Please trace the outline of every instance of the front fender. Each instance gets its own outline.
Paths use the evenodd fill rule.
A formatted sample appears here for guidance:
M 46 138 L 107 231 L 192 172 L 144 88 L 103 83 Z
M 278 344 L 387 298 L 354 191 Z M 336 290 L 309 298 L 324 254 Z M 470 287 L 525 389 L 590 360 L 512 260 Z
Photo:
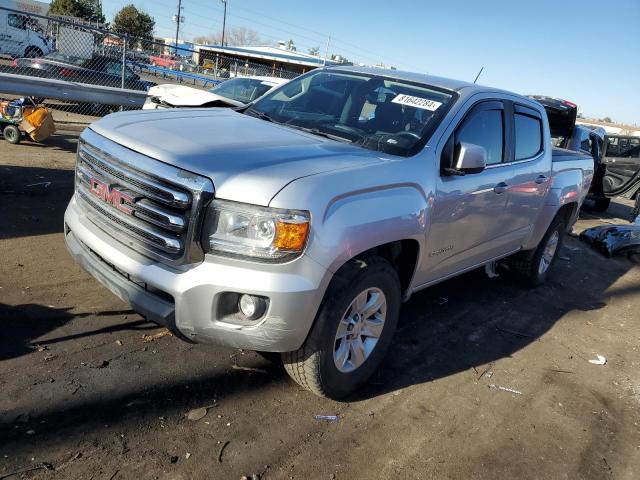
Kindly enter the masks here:
M 409 184 L 395 184 L 371 190 L 351 192 L 332 199 L 324 211 L 321 219 L 316 224 L 312 241 L 313 245 L 307 254 L 334 273 L 350 259 L 365 251 L 381 245 L 400 240 L 416 239 L 421 245 L 427 221 L 426 209 L 427 201 L 417 186 Z
M 274 207 L 304 209 L 311 211 L 311 226 L 309 242 L 305 254 L 330 271 L 334 273 L 350 259 L 367 250 L 393 241 L 415 239 L 423 246 L 428 219 L 428 197 L 420 184 L 408 180 L 405 169 L 399 168 L 399 162 L 389 162 L 375 167 L 359 168 L 302 178 L 291 183 L 275 196 L 270 205 Z M 379 179 L 384 179 L 385 183 L 381 185 Z

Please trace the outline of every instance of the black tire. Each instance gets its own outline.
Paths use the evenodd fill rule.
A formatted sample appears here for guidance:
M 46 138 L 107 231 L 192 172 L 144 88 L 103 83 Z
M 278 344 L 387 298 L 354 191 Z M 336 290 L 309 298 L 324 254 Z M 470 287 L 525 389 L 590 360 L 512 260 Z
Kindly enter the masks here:
M 529 287 L 536 287 L 542 284 L 546 281 L 556 262 L 563 243 L 564 236 L 566 232 L 566 224 L 564 218 L 559 214 L 552 222 L 536 249 L 527 251 L 520 252 L 509 259 L 508 264 L 509 268 L 522 283 Z M 542 272 L 540 267 L 544 252 L 552 237 L 556 231 L 558 235 L 557 244 L 553 257 L 549 263 L 547 268 Z
M 306 389 L 318 395 L 335 399 L 343 398 L 356 390 L 366 382 L 376 370 L 383 359 L 390 344 L 397 324 L 401 301 L 400 283 L 396 272 L 389 262 L 378 256 L 367 256 L 349 262 L 338 271 L 330 283 L 308 338 L 299 350 L 281 354 L 285 369 L 292 379 Z M 359 294 L 370 288 L 378 289 L 383 292 L 386 303 L 386 316 L 383 327 L 377 342 L 362 364 L 350 372 L 341 372 L 334 361 L 334 352 L 338 327 L 348 308 Z
M 11 144 L 19 144 L 21 137 L 20 131 L 17 126 L 13 125 L 8 125 L 4 127 L 3 132 L 4 139 Z
M 37 47 L 28 47 L 25 52 L 25 57 L 28 58 L 37 58 L 42 56 L 43 52 Z
M 595 211 L 602 212 L 606 211 L 609 207 L 611 202 L 611 198 L 597 198 L 593 200 L 593 210 Z

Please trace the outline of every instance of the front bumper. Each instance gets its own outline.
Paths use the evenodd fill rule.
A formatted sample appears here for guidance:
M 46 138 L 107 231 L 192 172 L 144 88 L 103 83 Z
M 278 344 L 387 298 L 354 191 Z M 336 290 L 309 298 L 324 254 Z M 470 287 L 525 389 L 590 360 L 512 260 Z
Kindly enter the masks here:
M 252 350 L 280 352 L 296 350 L 302 345 L 310 329 L 331 276 L 330 272 L 306 255 L 286 264 L 265 264 L 215 257 L 207 255 L 204 262 L 181 269 L 173 268 L 141 255 L 109 236 L 86 218 L 73 197 L 65 214 L 65 239 L 69 252 L 82 267 L 140 314 L 152 321 L 166 326 L 187 340 L 199 343 L 213 343 Z M 228 292 L 253 294 L 269 298 L 267 313 L 254 325 L 247 326 L 229 322 L 219 311 L 219 296 Z

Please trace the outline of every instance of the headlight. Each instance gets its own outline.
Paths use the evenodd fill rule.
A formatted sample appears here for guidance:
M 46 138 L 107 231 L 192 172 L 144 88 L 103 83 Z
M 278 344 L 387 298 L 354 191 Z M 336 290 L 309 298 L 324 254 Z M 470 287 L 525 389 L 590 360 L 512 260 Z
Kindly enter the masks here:
M 245 257 L 274 262 L 289 260 L 301 254 L 307 242 L 310 220 L 309 213 L 305 211 L 274 209 L 224 201 L 214 200 L 210 206 L 206 215 L 202 238 L 203 249 L 208 253 Z

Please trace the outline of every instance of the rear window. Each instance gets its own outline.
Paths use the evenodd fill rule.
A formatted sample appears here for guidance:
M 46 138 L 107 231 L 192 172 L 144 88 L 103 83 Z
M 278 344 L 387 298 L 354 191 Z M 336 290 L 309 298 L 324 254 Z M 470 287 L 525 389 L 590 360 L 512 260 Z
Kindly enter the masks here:
M 542 149 L 542 125 L 540 119 L 519 113 L 515 113 L 515 160 L 524 160 L 536 156 Z

